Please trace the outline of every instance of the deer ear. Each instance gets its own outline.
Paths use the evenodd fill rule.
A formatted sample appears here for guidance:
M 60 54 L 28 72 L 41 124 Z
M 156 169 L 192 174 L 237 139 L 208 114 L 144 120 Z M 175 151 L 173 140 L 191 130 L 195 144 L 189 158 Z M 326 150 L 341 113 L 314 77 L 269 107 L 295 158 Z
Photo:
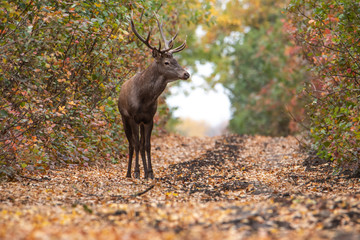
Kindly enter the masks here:
M 156 58 L 159 56 L 159 52 L 156 50 L 152 50 L 152 55 L 155 59 Z

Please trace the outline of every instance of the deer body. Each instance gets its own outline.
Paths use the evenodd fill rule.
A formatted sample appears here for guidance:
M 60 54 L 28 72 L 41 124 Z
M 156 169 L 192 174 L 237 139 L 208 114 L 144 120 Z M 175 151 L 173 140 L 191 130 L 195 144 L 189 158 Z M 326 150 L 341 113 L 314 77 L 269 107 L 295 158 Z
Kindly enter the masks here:
M 165 43 L 165 50 L 161 50 L 161 44 L 158 50 L 149 44 L 150 33 L 145 41 L 137 32 L 131 17 L 131 23 L 132 29 L 136 36 L 150 48 L 155 59 L 150 66 L 143 71 L 138 73 L 123 84 L 121 88 L 118 103 L 119 110 L 121 115 L 126 136 L 129 143 L 129 159 L 126 177 L 131 177 L 132 158 L 135 150 L 135 169 L 134 174 L 135 178 L 140 178 L 139 157 L 140 152 L 145 174 L 145 178 L 154 178 L 151 161 L 151 134 L 153 127 L 153 118 L 157 110 L 157 101 L 159 96 L 165 89 L 168 83 L 180 79 L 188 79 L 190 76 L 188 72 L 183 69 L 173 57 L 172 53 L 180 51 L 185 48 L 185 42 L 180 46 L 174 49 L 170 45 L 176 36 L 169 41 L 166 40 L 163 34 L 160 22 L 157 19 L 161 34 Z
M 157 75 L 157 73 L 153 71 L 152 66 L 151 66 L 144 71 L 140 73 L 138 73 L 130 79 L 124 83 L 121 89 L 119 99 L 119 105 L 120 113 L 124 116 L 133 118 L 137 124 L 150 122 L 152 120 L 157 108 L 157 100 L 161 93 L 165 90 L 166 84 L 162 77 Z

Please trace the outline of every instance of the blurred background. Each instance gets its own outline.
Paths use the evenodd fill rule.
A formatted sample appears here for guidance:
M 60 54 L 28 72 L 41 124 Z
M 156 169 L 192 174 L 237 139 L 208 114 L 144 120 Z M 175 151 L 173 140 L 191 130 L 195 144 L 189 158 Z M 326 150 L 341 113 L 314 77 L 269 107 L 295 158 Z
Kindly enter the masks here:
M 194 136 L 212 136 L 230 132 L 241 134 L 262 134 L 276 136 L 284 136 L 298 131 L 297 119 L 303 119 L 305 99 L 300 97 L 304 85 L 309 79 L 305 62 L 299 53 L 299 48 L 290 37 L 284 13 L 287 1 L 281 0 L 229 1 L 201 1 L 201 5 L 209 17 L 206 21 L 188 26 L 183 33 L 190 36 L 188 47 L 185 54 L 181 54 L 180 58 L 193 74 L 191 82 L 182 82 L 175 86 L 171 87 L 167 101 L 172 113 L 172 117 L 177 119 L 176 125 L 171 125 L 175 121 L 170 121 L 170 129 L 185 135 Z

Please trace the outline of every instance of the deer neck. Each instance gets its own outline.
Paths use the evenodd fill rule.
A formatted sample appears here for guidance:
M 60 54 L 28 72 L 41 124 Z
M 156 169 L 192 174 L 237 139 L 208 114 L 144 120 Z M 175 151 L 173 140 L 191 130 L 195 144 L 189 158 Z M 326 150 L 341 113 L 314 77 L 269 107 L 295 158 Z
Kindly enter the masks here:
M 165 76 L 161 75 L 159 71 L 158 66 L 155 61 L 152 64 L 141 73 L 138 79 L 139 81 L 137 85 L 141 98 L 145 98 L 148 100 L 146 101 L 154 102 L 157 100 L 161 93 L 165 90 L 167 83 Z

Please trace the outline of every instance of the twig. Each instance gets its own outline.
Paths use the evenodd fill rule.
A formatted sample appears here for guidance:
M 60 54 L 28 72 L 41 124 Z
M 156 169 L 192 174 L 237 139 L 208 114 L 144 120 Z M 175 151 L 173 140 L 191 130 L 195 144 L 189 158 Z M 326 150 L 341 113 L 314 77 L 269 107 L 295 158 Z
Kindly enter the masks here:
M 49 177 L 44 177 L 37 179 L 39 178 L 34 178 L 26 176 L 20 175 L 16 175 L 19 177 L 30 180 L 37 181 L 41 181 L 39 182 L 44 181 L 49 181 L 52 179 Z
M 294 121 L 299 124 L 307 130 L 311 131 L 310 130 L 310 128 L 302 123 L 303 122 L 299 120 L 295 118 L 295 117 L 290 110 L 289 110 L 287 105 L 285 103 L 285 108 L 287 112 Z
M 153 187 L 154 189 L 155 184 L 153 184 L 149 186 L 149 187 L 142 191 L 129 195 L 110 195 L 111 198 L 115 200 L 118 199 L 131 198 L 140 196 L 146 193 L 152 189 Z M 102 198 L 107 197 L 101 194 L 85 193 L 87 192 L 80 191 L 77 187 L 73 186 L 72 187 L 75 191 L 87 196 L 94 197 Z
M 152 189 L 153 187 L 154 189 L 155 184 L 150 185 L 149 187 L 142 191 L 138 192 L 137 193 L 126 196 L 118 195 L 111 195 L 111 198 L 119 199 L 120 198 L 124 198 L 129 197 L 127 198 L 137 197 L 142 195 L 146 193 Z
M 135 197 L 140 196 L 146 193 L 152 189 L 153 187 L 154 189 L 155 184 L 154 184 L 150 186 L 146 189 L 140 192 L 136 193 L 132 195 L 129 196 L 131 197 Z
M 156 12 L 157 14 L 159 12 L 163 5 L 163 3 L 161 3 Z

